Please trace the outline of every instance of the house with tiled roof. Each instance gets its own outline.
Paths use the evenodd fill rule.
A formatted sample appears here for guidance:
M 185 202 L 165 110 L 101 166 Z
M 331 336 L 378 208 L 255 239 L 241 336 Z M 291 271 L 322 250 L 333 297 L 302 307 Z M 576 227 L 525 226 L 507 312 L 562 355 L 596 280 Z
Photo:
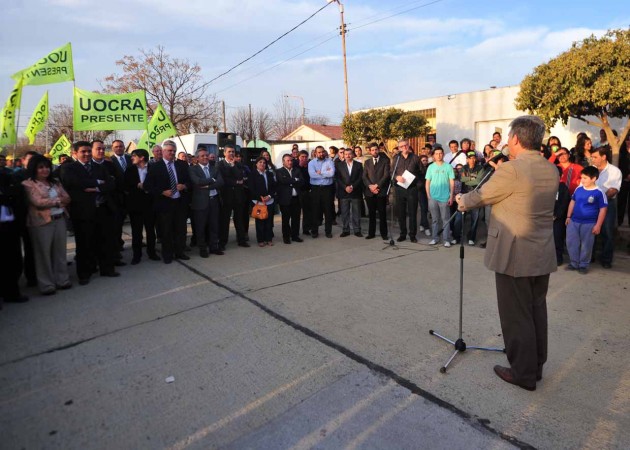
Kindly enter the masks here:
M 287 135 L 282 138 L 283 141 L 299 141 L 303 142 L 310 141 L 333 141 L 342 139 L 342 127 L 339 125 L 325 125 L 303 124 Z

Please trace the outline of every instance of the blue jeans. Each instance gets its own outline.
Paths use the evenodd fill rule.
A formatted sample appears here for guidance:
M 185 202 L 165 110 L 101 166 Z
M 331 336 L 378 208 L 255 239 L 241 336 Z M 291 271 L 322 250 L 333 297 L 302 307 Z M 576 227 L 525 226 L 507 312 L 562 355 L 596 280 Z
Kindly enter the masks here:
M 444 227 L 450 216 L 450 208 L 447 202 L 439 202 L 430 197 L 429 202 L 429 208 L 432 218 L 432 238 L 435 240 L 439 240 L 438 232 L 440 228 L 440 218 L 441 220 L 441 224 L 444 228 L 442 233 L 443 241 L 446 242 L 450 242 L 450 229 L 448 225 Z
M 595 223 L 577 223 L 573 221 L 570 221 L 566 229 L 566 243 L 571 266 L 578 268 L 588 268 L 590 262 L 595 236 L 592 232 Z
M 480 210 L 479 207 L 471 210 L 466 213 L 471 219 L 471 224 L 470 228 L 468 232 L 468 240 L 475 241 L 476 239 L 477 231 L 478 227 Z

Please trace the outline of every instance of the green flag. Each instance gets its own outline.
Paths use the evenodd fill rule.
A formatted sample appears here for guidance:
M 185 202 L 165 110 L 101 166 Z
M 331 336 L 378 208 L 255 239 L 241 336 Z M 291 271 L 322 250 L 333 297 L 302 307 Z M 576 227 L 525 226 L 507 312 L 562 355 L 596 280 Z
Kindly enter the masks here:
M 74 87 L 74 104 L 73 121 L 75 131 L 106 130 L 137 130 L 146 129 L 147 121 L 145 91 L 138 91 L 122 94 L 100 94 L 84 90 Z
M 148 126 L 148 137 L 146 130 L 142 135 L 138 141 L 137 148 L 142 148 L 150 151 L 156 143 L 168 138 L 175 136 L 177 132 L 170 119 L 160 103 L 158 106 L 155 111 Z
M 44 127 L 48 118 L 48 90 L 44 95 L 43 95 L 35 109 L 30 119 L 26 129 L 25 134 L 29 139 L 29 145 L 33 145 L 36 136 Z
M 74 80 L 74 74 L 73 65 L 71 43 L 67 44 L 51 52 L 42 58 L 33 65 L 14 74 L 12 78 L 16 80 L 20 78 L 24 78 L 24 85 L 38 85 L 56 83 Z
M 62 134 L 56 142 L 51 148 L 49 152 L 50 155 L 53 159 L 53 164 L 58 164 L 59 156 L 62 154 L 70 154 L 70 152 L 72 145 L 66 136 Z
M 15 144 L 17 141 L 16 126 L 16 110 L 20 108 L 22 87 L 22 79 L 20 78 L 14 87 L 2 110 L 2 114 L 0 118 L 0 146 Z

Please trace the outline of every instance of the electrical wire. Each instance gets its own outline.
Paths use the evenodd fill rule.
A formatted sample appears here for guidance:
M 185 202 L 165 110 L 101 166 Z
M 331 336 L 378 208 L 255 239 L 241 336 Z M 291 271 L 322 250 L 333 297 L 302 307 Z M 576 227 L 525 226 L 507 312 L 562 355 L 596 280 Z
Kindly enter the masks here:
M 271 42 L 258 51 L 221 74 L 212 79 L 206 84 L 210 84 L 214 81 L 226 75 L 236 68 L 255 57 L 256 56 L 284 37 L 292 32 L 311 19 L 317 14 L 330 5 L 332 3 L 328 3 L 323 6 L 304 20 Z
M 401 11 L 396 13 L 364 24 L 356 26 L 347 30 L 348 31 L 356 30 L 376 23 L 392 18 L 397 16 L 411 11 L 429 6 L 444 1 L 442 0 L 434 0 L 434 1 Z

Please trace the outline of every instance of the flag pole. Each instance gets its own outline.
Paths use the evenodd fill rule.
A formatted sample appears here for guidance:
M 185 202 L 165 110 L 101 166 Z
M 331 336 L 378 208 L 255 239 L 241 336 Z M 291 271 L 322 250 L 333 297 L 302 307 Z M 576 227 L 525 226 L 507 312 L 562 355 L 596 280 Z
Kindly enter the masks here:
M 74 117 L 74 98 L 76 94 L 76 80 L 73 79 L 73 115 Z M 74 120 L 74 118 L 73 117 L 72 131 L 72 141 L 71 141 L 74 145 L 75 139 Z

